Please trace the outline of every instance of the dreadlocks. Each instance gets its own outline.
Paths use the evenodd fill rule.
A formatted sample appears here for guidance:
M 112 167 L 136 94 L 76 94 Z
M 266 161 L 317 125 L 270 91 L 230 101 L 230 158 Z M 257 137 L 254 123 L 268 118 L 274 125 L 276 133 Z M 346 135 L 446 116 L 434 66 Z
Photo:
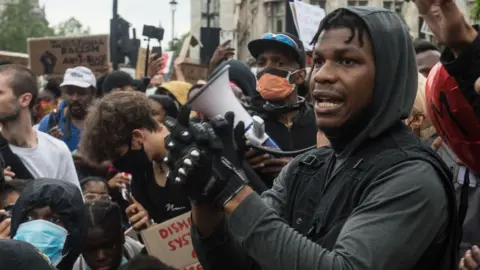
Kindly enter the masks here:
M 325 17 L 320 24 L 317 32 L 310 43 L 314 48 L 316 44 L 322 31 L 331 29 L 346 28 L 350 29 L 352 35 L 344 42 L 347 44 L 351 42 L 357 33 L 361 47 L 364 44 L 363 39 L 363 35 L 366 31 L 368 33 L 367 27 L 361 18 L 349 11 L 345 9 L 339 9 L 332 12 Z

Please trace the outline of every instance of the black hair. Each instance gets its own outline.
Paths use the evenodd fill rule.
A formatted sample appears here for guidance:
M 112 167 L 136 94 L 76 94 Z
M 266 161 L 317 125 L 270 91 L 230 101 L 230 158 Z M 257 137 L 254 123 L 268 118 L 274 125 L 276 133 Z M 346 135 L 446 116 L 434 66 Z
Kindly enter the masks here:
M 152 256 L 148 255 L 139 254 L 133 258 L 127 263 L 118 269 L 121 270 L 178 270 L 174 268 L 166 265 L 158 259 Z
M 153 100 L 156 102 L 160 103 L 165 111 L 166 115 L 175 118 L 178 116 L 179 110 L 176 105 L 175 102 L 170 96 L 164 95 L 155 94 L 148 97 L 148 98 Z
M 364 43 L 363 38 L 363 34 L 365 33 L 369 34 L 368 29 L 364 21 L 360 17 L 349 11 L 345 9 L 339 9 L 332 12 L 325 17 L 321 22 L 317 31 L 310 44 L 311 45 L 315 46 L 316 43 L 322 31 L 332 29 L 347 28 L 351 31 L 351 35 L 345 42 L 346 44 L 350 43 L 354 39 L 356 34 L 357 34 L 360 45 L 363 46 Z
M 47 83 L 44 89 L 49 91 L 53 93 L 55 97 L 55 98 L 59 98 L 61 95 L 61 90 L 60 85 L 61 83 L 59 79 L 55 78 L 52 78 L 47 80 Z
M 6 200 L 9 195 L 13 193 L 17 193 L 20 194 L 23 190 L 27 183 L 27 180 L 13 179 L 14 180 L 0 182 L 0 208 L 6 207 L 5 206 Z
M 438 47 L 432 43 L 426 40 L 422 39 L 415 39 L 413 42 L 413 43 L 416 55 L 417 54 L 428 51 L 440 51 Z
M 121 212 L 119 206 L 115 203 L 109 201 L 105 201 L 99 200 L 100 201 L 88 202 L 85 205 L 85 209 L 87 228 L 100 228 L 106 233 L 119 234 L 117 235 L 123 236 L 123 230 Z M 123 238 L 119 239 L 119 241 L 123 241 Z
M 104 184 L 108 191 L 108 184 L 106 180 L 104 178 L 100 177 L 92 176 L 88 176 L 90 177 L 86 177 L 80 180 L 80 185 L 83 193 L 85 191 L 84 189 L 87 184 L 91 182 L 100 182 Z
M 98 77 L 96 83 L 96 97 L 98 98 L 102 97 L 104 93 L 103 92 L 103 83 L 104 83 L 106 78 L 109 74 L 109 72 Z

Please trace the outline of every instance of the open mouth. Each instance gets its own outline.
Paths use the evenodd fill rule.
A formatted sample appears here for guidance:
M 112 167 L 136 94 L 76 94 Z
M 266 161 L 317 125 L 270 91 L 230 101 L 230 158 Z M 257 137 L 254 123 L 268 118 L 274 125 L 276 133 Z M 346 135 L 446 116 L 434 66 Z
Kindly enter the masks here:
M 317 111 L 322 112 L 331 112 L 331 111 L 340 107 L 344 104 L 344 98 L 339 95 L 335 93 L 324 91 L 316 90 L 313 92 L 313 96 L 315 100 L 315 104 Z

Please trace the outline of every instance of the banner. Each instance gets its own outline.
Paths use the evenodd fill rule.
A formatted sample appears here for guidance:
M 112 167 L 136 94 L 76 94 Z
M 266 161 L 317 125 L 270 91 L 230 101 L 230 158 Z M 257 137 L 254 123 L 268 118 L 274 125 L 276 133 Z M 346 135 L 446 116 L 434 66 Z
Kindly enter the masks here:
M 93 35 L 92 36 L 66 37 L 28 38 L 29 60 L 30 69 L 37 75 L 56 74 L 64 74 L 66 69 L 78 66 L 84 66 L 91 69 L 97 76 L 108 72 L 109 68 L 109 35 Z
M 8 61 L 12 63 L 13 64 L 21 65 L 27 67 L 28 65 L 29 58 L 28 54 L 14 52 L 4 51 L 0 51 L 0 61 Z

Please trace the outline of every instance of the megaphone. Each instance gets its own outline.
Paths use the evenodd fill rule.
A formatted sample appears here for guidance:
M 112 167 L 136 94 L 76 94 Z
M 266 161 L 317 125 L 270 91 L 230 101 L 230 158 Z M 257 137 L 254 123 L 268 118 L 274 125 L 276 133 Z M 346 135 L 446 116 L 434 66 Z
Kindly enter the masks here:
M 245 134 L 248 140 L 254 145 L 280 149 L 276 143 L 269 137 L 265 130 L 264 120 L 257 116 L 251 116 L 237 99 L 231 89 L 229 78 L 229 70 L 230 66 L 226 65 L 201 88 L 199 92 L 190 99 L 187 104 L 191 105 L 193 111 L 197 112 L 204 115 L 210 119 L 219 115 L 224 116 L 227 112 L 231 111 L 235 114 L 234 123 L 235 127 L 241 120 L 245 124 L 246 130 Z

